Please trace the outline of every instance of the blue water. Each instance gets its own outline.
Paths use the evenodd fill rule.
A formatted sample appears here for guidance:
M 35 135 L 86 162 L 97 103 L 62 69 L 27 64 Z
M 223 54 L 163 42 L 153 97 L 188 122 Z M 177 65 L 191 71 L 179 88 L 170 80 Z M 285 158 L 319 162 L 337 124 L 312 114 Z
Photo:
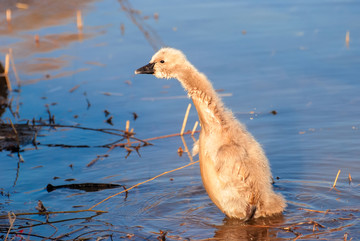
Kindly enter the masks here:
M 179 132 L 189 100 L 177 80 L 159 80 L 152 76 L 134 76 L 134 70 L 148 63 L 156 48 L 164 45 L 181 49 L 192 63 L 212 81 L 215 88 L 228 95 L 222 99 L 263 146 L 271 163 L 273 176 L 278 178 L 274 188 L 288 200 L 288 207 L 281 218 L 257 221 L 247 225 L 225 218 L 210 200 L 203 188 L 197 164 L 161 177 L 129 191 L 127 198 L 122 194 L 99 205 L 95 209 L 109 212 L 89 219 L 76 219 L 90 217 L 94 213 L 51 214 L 49 219 L 57 229 L 45 224 L 33 228 L 23 227 L 26 217 L 33 224 L 47 219 L 41 215 L 18 216 L 13 230 L 48 237 L 56 231 L 52 238 L 86 227 L 62 239 L 90 236 L 94 239 L 112 234 L 115 239 L 131 234 L 135 240 L 156 239 L 160 230 L 167 231 L 168 240 L 198 239 L 233 240 L 288 240 L 300 235 L 305 240 L 322 239 L 359 239 L 360 164 L 359 109 L 360 19 L 359 15 L 360 5 L 355 1 L 274 1 L 209 1 L 205 2 L 183 1 L 159 2 L 139 0 L 135 1 L 80 1 L 69 6 L 61 1 L 52 0 L 48 7 L 29 0 L 29 9 L 18 10 L 13 3 L 1 3 L 1 9 L 13 8 L 12 25 L 0 25 L 0 57 L 2 64 L 9 47 L 13 49 L 15 62 L 21 81 L 20 93 L 12 92 L 8 97 L 9 102 L 13 96 L 13 109 L 19 103 L 20 118 L 15 118 L 8 109 L 0 118 L 5 122 L 23 123 L 27 120 L 49 118 L 44 105 L 48 104 L 57 124 L 101 128 L 125 129 L 127 119 L 139 139 L 145 139 Z M 119 147 L 111 151 L 106 148 L 96 147 L 117 141 L 119 137 L 98 132 L 69 128 L 53 128 L 43 127 L 37 138 L 39 143 L 37 150 L 30 144 L 22 147 L 21 155 L 24 161 L 20 163 L 17 154 L 3 150 L 0 154 L 2 167 L 0 178 L 0 211 L 2 216 L 11 211 L 17 214 L 35 212 L 38 199 L 51 211 L 64 211 L 86 209 L 122 189 L 109 189 L 96 192 L 62 189 L 49 193 L 44 189 L 47 184 L 60 185 L 74 183 L 117 183 L 129 187 L 164 172 L 185 165 L 190 161 L 186 152 L 181 158 L 176 151 L 185 145 L 179 136 L 151 141 L 153 145 L 139 148 L 140 156 L 134 151 L 126 158 L 127 151 Z M 82 10 L 84 27 L 80 36 L 76 27 L 76 12 Z M 196 108 L 192 107 L 186 129 L 191 129 L 197 119 Z M 49 147 L 45 144 L 89 145 L 91 148 L 71 148 Z M 8 219 L 1 217 L 1 235 L 6 235 Z M 51 21 L 37 21 L 46 11 L 53 13 Z M 130 4 L 135 9 L 141 11 L 128 14 L 121 7 Z M 98 155 L 109 155 L 91 166 L 86 166 Z M 194 140 L 189 136 L 184 136 L 187 145 L 190 150 Z M 312 220 L 324 226 L 314 233 Z M 339 169 L 341 170 L 335 189 L 330 190 Z M 10 80 L 16 87 L 15 74 L 10 70 Z M 351 34 L 348 46 L 345 40 L 347 30 Z M 33 38 L 37 33 L 40 40 L 38 46 Z M 149 41 L 141 30 L 147 32 L 153 40 Z M 302 209 L 320 211 L 331 210 L 326 214 Z M 113 126 L 105 122 L 111 115 Z M 41 240 L 41 237 L 31 236 L 30 240 Z M 137 113 L 138 117 L 134 122 L 132 112 Z M 283 229 L 292 225 L 293 232 Z M 2 14 L 0 21 L 7 22 Z M 111 112 L 105 117 L 104 110 Z M 155 12 L 160 17 L 154 20 Z M 33 24 L 21 24 L 25 21 Z

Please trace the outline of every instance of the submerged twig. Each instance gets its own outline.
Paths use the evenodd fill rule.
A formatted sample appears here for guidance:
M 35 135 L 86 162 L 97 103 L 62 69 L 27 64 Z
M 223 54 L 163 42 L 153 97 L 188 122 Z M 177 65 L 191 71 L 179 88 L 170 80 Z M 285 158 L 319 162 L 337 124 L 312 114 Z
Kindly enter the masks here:
M 80 231 L 88 227 L 86 226 L 84 226 L 82 227 L 72 231 L 56 237 L 56 238 L 54 239 L 59 240 L 64 237 L 68 236 L 72 234 Z
M 107 213 L 107 211 L 97 210 L 93 210 L 93 208 L 89 209 L 82 210 L 70 211 L 47 211 L 40 214 L 42 214 L 48 215 L 51 214 L 71 213 L 91 212 L 100 213 Z M 30 212 L 26 213 L 17 213 L 13 215 L 19 216 L 36 215 L 37 215 L 40 213 L 36 212 Z M 0 218 L 8 217 L 6 215 L 0 215 Z
M 158 178 L 166 174 L 174 172 L 195 164 L 199 162 L 200 161 L 195 161 L 197 162 L 192 162 L 187 164 L 187 165 L 182 166 L 172 170 L 164 172 L 156 176 L 139 183 L 136 184 L 122 191 L 108 197 L 97 203 L 88 209 L 91 210 L 102 203 L 108 200 L 125 192 L 127 192 L 132 189 L 143 184 Z

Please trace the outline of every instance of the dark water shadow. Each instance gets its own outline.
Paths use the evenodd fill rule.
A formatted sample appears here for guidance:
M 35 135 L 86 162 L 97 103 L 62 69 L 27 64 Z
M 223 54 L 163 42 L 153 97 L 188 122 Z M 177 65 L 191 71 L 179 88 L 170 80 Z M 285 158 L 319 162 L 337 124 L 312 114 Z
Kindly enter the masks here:
M 4 68 L 1 62 L 0 63 L 0 117 L 2 116 L 5 111 L 7 106 L 8 90 L 7 86 L 6 77 L 4 76 L 4 72 L 5 72 Z

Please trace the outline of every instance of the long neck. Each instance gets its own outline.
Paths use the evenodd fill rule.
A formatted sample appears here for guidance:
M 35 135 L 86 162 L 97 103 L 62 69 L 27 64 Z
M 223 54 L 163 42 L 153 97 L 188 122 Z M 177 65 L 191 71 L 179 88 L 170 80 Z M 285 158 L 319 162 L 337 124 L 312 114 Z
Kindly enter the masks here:
M 225 109 L 221 100 L 217 94 L 209 80 L 208 80 L 204 74 L 198 72 L 195 67 L 189 65 L 186 69 L 179 74 L 178 78 L 181 83 L 192 99 L 198 113 L 199 119 L 201 123 L 202 127 L 205 131 L 209 130 L 213 128 L 218 128 L 222 127 L 226 124 L 228 115 Z

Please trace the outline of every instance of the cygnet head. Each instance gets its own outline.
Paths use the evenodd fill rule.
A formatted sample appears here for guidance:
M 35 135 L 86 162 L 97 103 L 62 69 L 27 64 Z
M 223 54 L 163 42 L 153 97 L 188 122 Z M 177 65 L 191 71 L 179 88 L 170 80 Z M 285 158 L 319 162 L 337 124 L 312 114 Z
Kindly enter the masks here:
M 185 56 L 181 51 L 171 48 L 163 48 L 156 52 L 148 64 L 136 70 L 134 74 L 152 74 L 159 78 L 167 78 L 165 79 L 173 78 L 177 78 L 180 71 L 189 64 Z

